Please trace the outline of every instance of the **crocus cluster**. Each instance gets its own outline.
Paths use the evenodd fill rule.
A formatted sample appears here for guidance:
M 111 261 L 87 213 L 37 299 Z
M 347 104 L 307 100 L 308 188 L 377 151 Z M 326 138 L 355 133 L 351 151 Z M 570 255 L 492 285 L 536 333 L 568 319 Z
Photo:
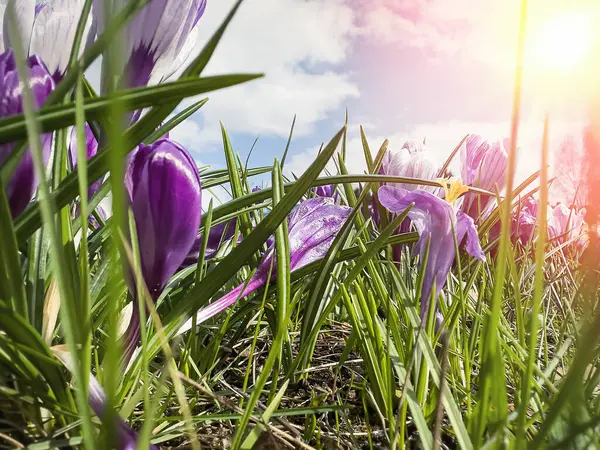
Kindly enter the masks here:
M 21 158 L 15 170 L 6 187 L 9 204 L 13 218 L 19 216 L 31 200 L 37 188 L 38 181 L 35 174 L 31 150 L 27 149 Z M 6 117 L 23 113 L 22 88 L 19 79 L 14 54 L 10 49 L 0 55 L 0 117 Z M 26 61 L 29 72 L 29 87 L 33 95 L 34 106 L 39 109 L 55 86 L 54 82 L 43 62 L 36 56 L 31 56 Z M 42 134 L 41 143 L 44 160 L 47 162 L 51 152 L 52 134 Z M 4 163 L 15 149 L 15 143 L 0 145 L 0 165 Z
M 290 270 L 294 271 L 324 257 L 341 228 L 351 212 L 351 208 L 344 206 L 336 205 L 331 198 L 317 197 L 301 202 L 288 218 L 288 236 L 290 249 Z M 263 257 L 255 273 L 247 282 L 243 283 L 198 312 L 196 323 L 200 324 L 232 305 L 238 300 L 252 293 L 266 284 L 275 277 L 275 269 L 271 270 L 272 265 L 276 264 L 275 247 L 273 243 Z M 181 334 L 191 329 L 192 322 L 190 319 L 177 333 Z

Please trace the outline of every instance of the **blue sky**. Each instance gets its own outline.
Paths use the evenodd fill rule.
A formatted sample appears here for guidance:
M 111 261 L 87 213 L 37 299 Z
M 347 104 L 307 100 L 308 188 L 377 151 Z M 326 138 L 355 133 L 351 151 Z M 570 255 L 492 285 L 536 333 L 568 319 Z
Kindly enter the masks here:
M 250 161 L 250 166 L 271 165 L 274 157 L 282 154 L 293 116 L 298 115 L 287 170 L 299 175 L 313 160 L 321 143 L 330 139 L 343 124 L 346 107 L 350 118 L 348 149 L 350 170 L 359 173 L 364 169 L 362 151 L 358 137 L 359 125 L 363 125 L 374 149 L 387 137 L 392 147 L 399 147 L 407 139 L 427 139 L 428 148 L 442 160 L 466 133 L 479 133 L 491 138 L 509 135 L 514 77 L 515 46 L 520 2 L 515 0 L 314 0 L 245 0 L 204 74 L 209 75 L 238 72 L 265 72 L 265 79 L 213 93 L 202 110 L 176 129 L 171 136 L 189 149 L 200 164 L 224 167 L 219 121 L 223 121 L 229 132 L 235 149 L 245 158 L 255 139 L 259 139 Z M 568 134 L 579 132 L 586 110 L 586 92 L 577 73 L 551 71 L 540 65 L 528 50 L 525 78 L 518 175 L 522 179 L 538 167 L 543 116 L 550 110 L 552 119 L 551 132 L 554 146 Z M 552 17 L 575 11 L 598 14 L 597 2 L 593 0 L 531 0 L 528 42 L 534 42 L 539 28 Z M 206 11 L 200 23 L 201 44 L 216 30 L 233 4 L 234 0 L 208 0 Z

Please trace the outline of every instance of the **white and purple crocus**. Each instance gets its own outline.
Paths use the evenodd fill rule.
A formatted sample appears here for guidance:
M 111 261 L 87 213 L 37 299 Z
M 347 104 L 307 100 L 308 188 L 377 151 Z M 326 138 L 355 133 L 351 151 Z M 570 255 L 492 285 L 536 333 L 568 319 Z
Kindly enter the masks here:
M 201 219 L 201 184 L 196 164 L 190 154 L 183 147 L 168 139 L 161 139 L 148 146 L 142 144 L 129 155 L 125 178 L 125 185 L 135 220 L 139 247 L 142 277 L 153 300 L 157 299 L 170 279 L 182 264 L 192 248 L 196 239 Z M 140 329 L 138 303 L 134 299 L 134 313 L 124 338 L 124 363 L 129 361 L 138 342 Z M 137 294 L 134 280 L 129 275 L 128 282 L 130 291 L 135 299 Z
M 7 195 L 12 216 L 17 217 L 22 213 L 31 200 L 37 188 L 38 180 L 35 174 L 31 150 L 27 149 L 21 158 L 15 170 L 6 186 Z M 0 55 L 0 117 L 6 117 L 23 113 L 22 88 L 19 79 L 14 54 L 10 49 Z M 29 71 L 28 79 L 34 102 L 34 107 L 39 108 L 54 88 L 55 84 L 46 67 L 38 56 L 30 56 L 25 63 Z M 52 146 L 52 134 L 42 134 L 41 141 L 44 162 L 48 161 Z M 0 166 L 4 163 L 15 149 L 15 143 L 0 144 Z
M 288 234 L 290 257 L 290 269 L 292 272 L 324 257 L 352 210 L 348 207 L 335 204 L 332 198 L 317 197 L 301 202 L 288 218 Z M 200 324 L 234 304 L 238 300 L 248 295 L 267 284 L 270 280 L 275 278 L 275 269 L 271 270 L 272 264 L 276 264 L 275 247 L 273 242 L 263 257 L 255 273 L 247 283 L 243 283 L 219 299 L 199 311 L 196 318 L 196 323 Z M 192 321 L 190 320 L 183 325 L 177 334 L 181 334 L 191 329 Z
M 420 306 L 421 318 L 425 319 L 429 311 L 432 297 L 436 301 L 445 283 L 455 258 L 455 243 L 460 244 L 465 238 L 467 253 L 484 262 L 485 257 L 480 244 L 478 234 L 472 218 L 456 208 L 448 201 L 455 201 L 446 192 L 446 199 L 442 199 L 425 190 L 417 189 L 411 191 L 393 186 L 382 186 L 378 192 L 379 200 L 386 209 L 395 214 L 401 213 L 414 203 L 408 214 L 419 235 L 419 239 L 416 244 L 413 251 L 419 255 L 422 264 L 429 241 L 429 250 L 424 271 L 424 275 L 421 293 Z

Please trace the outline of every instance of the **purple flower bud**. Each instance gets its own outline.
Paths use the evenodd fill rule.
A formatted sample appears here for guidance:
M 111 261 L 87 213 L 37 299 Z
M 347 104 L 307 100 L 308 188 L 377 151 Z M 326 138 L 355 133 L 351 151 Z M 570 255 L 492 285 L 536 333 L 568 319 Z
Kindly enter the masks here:
M 491 191 L 500 190 L 504 187 L 508 162 L 507 149 L 509 145 L 509 139 L 491 141 L 485 140 L 480 136 L 475 134 L 469 136 L 461 147 L 461 177 L 464 184 Z M 494 198 L 481 196 L 473 193 L 467 193 L 464 197 L 461 209 L 472 218 L 477 221 L 482 213 L 494 202 Z
M 153 299 L 156 300 L 170 279 L 181 265 L 192 248 L 199 229 L 201 216 L 201 185 L 196 165 L 191 156 L 183 147 L 167 139 L 161 139 L 149 146 L 142 144 L 129 155 L 125 178 L 125 183 L 136 224 L 139 246 L 142 276 Z M 134 313 L 124 337 L 124 362 L 127 363 L 133 354 L 139 337 L 139 313 L 136 300 L 134 303 Z M 131 276 L 127 276 L 130 292 L 135 295 L 135 287 Z
M 300 203 L 288 218 L 288 235 L 290 254 L 290 268 L 292 272 L 324 257 L 352 210 L 351 208 L 334 204 L 332 198 L 313 198 Z M 275 256 L 274 243 L 263 257 L 255 274 L 247 283 L 243 283 L 224 296 L 199 311 L 197 315 L 197 324 L 201 323 L 232 305 L 239 299 L 248 295 L 266 284 L 269 280 L 269 272 L 271 271 L 271 280 L 275 277 L 275 269 L 271 270 Z M 178 334 L 182 334 L 191 328 L 192 321 L 190 320 L 179 330 Z
M 188 43 L 189 39 L 197 39 L 193 31 L 206 6 L 206 0 L 151 0 L 133 19 L 127 26 L 123 52 L 126 62 L 127 86 L 136 87 L 158 83 L 172 75 L 187 58 L 194 49 L 194 45 Z M 104 28 L 104 0 L 94 0 L 95 12 L 100 31 Z
M 406 141 L 399 150 L 388 150 L 384 156 L 381 167 L 380 173 L 391 176 L 396 176 L 417 178 L 429 180 L 435 180 L 438 176 L 440 166 L 431 156 L 423 143 L 415 141 Z M 418 189 L 434 193 L 438 192 L 439 188 L 431 186 L 421 186 L 416 184 L 400 183 L 390 183 L 390 185 L 410 191 Z
M 201 185 L 196 165 L 190 154 L 181 146 L 167 139 L 161 139 L 149 146 L 141 145 L 129 155 L 125 178 L 125 184 L 135 219 L 139 243 L 142 273 L 144 279 L 153 297 L 158 296 L 191 249 L 199 229 L 201 214 Z
M 88 160 L 97 154 L 98 148 L 98 144 L 94 135 L 90 127 L 85 123 L 86 151 L 86 155 Z M 77 133 L 75 127 L 71 131 L 70 140 L 68 146 L 69 157 L 72 169 L 74 170 L 77 165 Z M 91 199 L 99 189 L 102 183 L 102 178 L 91 184 L 88 189 L 88 199 Z
M 429 192 L 422 190 L 409 191 L 391 186 L 382 186 L 378 192 L 379 199 L 382 205 L 392 213 L 403 213 L 413 202 L 414 205 L 408 214 L 419 234 L 419 238 L 413 250 L 423 260 L 427 244 L 429 240 L 429 251 L 425 267 L 421 298 L 421 319 L 425 318 L 429 310 L 429 301 L 435 284 L 434 301 L 437 299 L 445 283 L 455 258 L 455 239 L 459 244 L 466 236 L 466 249 L 469 254 L 484 262 L 485 257 L 481 248 L 476 228 L 472 219 L 461 211 L 456 211 L 452 205 Z
M 13 218 L 21 214 L 31 200 L 39 182 L 35 175 L 31 150 L 27 149 L 18 164 L 16 169 L 6 187 L 10 207 Z M 20 84 L 13 51 L 9 50 L 0 55 L 0 118 L 23 113 L 22 96 L 22 88 Z M 54 88 L 54 82 L 41 60 L 36 56 L 32 56 L 26 61 L 29 69 L 29 86 L 33 95 L 34 105 L 36 109 L 40 107 Z M 46 163 L 51 153 L 52 139 L 52 134 L 48 133 L 41 136 L 41 143 L 44 160 Z M 15 143 L 0 145 L 0 165 L 4 163 L 15 148 Z

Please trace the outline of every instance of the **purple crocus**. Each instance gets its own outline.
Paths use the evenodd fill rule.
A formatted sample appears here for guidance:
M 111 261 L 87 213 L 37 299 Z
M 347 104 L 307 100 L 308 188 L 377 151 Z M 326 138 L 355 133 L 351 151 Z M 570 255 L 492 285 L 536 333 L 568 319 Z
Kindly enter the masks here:
M 125 185 L 135 220 L 139 246 L 142 276 L 153 300 L 157 299 L 170 279 L 181 265 L 191 249 L 197 235 L 201 217 L 201 185 L 196 164 L 187 150 L 169 139 L 161 139 L 148 146 L 142 144 L 129 155 L 125 178 Z M 134 313 L 125 337 L 125 361 L 129 361 L 139 337 L 139 315 L 137 309 L 137 302 L 134 302 Z M 136 290 L 132 280 L 128 277 L 130 291 L 135 295 Z
M 13 218 L 19 216 L 31 200 L 39 183 L 35 174 L 31 150 L 27 149 L 18 164 L 6 187 L 9 204 Z M 23 113 L 22 90 L 19 80 L 14 56 L 12 49 L 0 54 L 0 118 Z M 39 108 L 56 85 L 42 61 L 36 56 L 31 56 L 26 62 L 29 72 L 29 86 L 32 92 L 35 107 Z M 51 153 L 52 135 L 48 133 L 41 136 L 41 143 L 44 160 L 46 163 Z M 0 166 L 4 163 L 15 148 L 14 143 L 0 145 Z
M 170 77 L 184 64 L 195 47 L 194 43 L 197 37 L 196 26 L 206 7 L 206 0 L 151 0 L 133 19 L 126 28 L 123 46 L 123 53 L 126 64 L 126 85 L 130 87 L 137 87 L 156 84 Z M 94 0 L 96 19 L 99 25 L 99 32 L 104 28 L 104 0 Z M 129 0 L 122 0 L 116 4 L 125 4 Z
M 327 197 L 334 198 L 334 200 L 337 196 L 337 193 L 334 185 L 325 185 L 321 186 L 318 186 L 311 189 L 311 192 L 315 194 L 318 197 Z
M 425 145 L 419 141 L 406 141 L 399 150 L 389 149 L 383 157 L 380 173 L 391 176 L 409 177 L 429 180 L 433 180 L 437 178 L 441 166 L 432 158 Z M 434 193 L 438 192 L 439 188 L 432 186 L 421 186 L 417 184 L 399 183 L 390 183 L 390 185 L 410 191 L 418 189 Z
M 455 242 L 461 243 L 466 236 L 466 249 L 469 254 L 484 262 L 485 257 L 481 248 L 476 228 L 472 218 L 468 216 L 448 202 L 426 191 L 419 189 L 411 191 L 392 186 L 382 186 L 378 192 L 379 200 L 384 207 L 393 213 L 401 213 L 414 203 L 408 214 L 419 234 L 419 239 L 414 248 L 414 252 L 418 254 L 422 260 L 429 240 L 429 251 L 424 272 L 424 276 L 421 294 L 421 318 L 424 319 L 427 315 L 432 294 L 436 301 L 445 283 L 455 258 Z
M 491 141 L 485 139 L 479 135 L 473 134 L 468 137 L 461 147 L 461 172 L 462 180 L 465 184 L 494 192 L 499 191 L 504 187 L 508 162 L 507 149 L 509 145 L 509 139 Z M 494 201 L 494 197 L 484 197 L 474 193 L 468 193 L 464 196 L 461 209 L 477 222 L 480 217 Z
M 352 210 L 350 207 L 336 205 L 332 199 L 320 197 L 302 201 L 288 217 L 288 234 L 290 257 L 290 269 L 292 272 L 324 257 Z M 275 246 L 273 243 L 263 257 L 255 273 L 247 283 L 243 283 L 219 299 L 199 311 L 196 320 L 198 324 L 203 322 L 232 305 L 238 300 L 248 295 L 268 283 L 269 279 L 269 272 L 271 272 L 271 279 L 275 278 L 275 269 L 271 270 L 275 255 Z M 190 319 L 177 333 L 181 334 L 191 329 L 192 322 Z
M 48 70 L 57 83 L 61 80 L 67 68 L 73 43 L 85 0 L 61 0 L 43 1 L 36 4 L 36 0 L 8 0 L 16 5 L 16 11 L 17 25 L 22 45 L 29 55 L 37 55 L 44 61 Z M 82 39 L 79 54 L 80 56 L 87 46 L 93 42 L 96 34 L 96 23 L 92 14 L 87 20 Z M 0 37 L 0 51 L 11 47 L 7 30 L 6 13 L 0 4 L 0 26 L 3 21 L 3 37 Z

